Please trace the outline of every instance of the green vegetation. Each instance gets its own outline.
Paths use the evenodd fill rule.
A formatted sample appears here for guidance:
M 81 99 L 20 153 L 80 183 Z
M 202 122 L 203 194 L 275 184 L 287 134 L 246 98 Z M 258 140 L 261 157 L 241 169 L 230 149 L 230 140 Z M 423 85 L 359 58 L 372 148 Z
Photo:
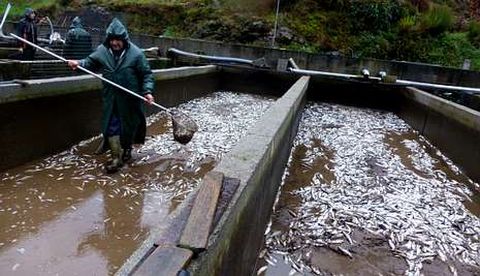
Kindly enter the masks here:
M 16 17 L 20 16 L 24 14 L 25 8 L 30 7 L 36 10 L 50 9 L 54 8 L 54 9 L 63 1 L 54 0 L 32 1 L 16 1 L 0 0 L 0 9 L 2 16 L 8 2 L 12 3 L 12 7 L 10 11 L 10 15 Z
M 461 67 L 463 63 L 464 59 L 470 59 L 472 63 L 472 67 L 478 70 L 480 69 L 480 49 L 471 44 L 466 33 L 447 33 L 438 39 L 431 42 L 433 43 L 427 59 L 428 61 L 433 63 L 450 66 Z
M 433 63 L 449 66 L 460 67 L 465 59 L 470 59 L 473 69 L 480 70 L 480 23 L 468 15 L 473 14 L 468 0 L 288 0 L 282 0 L 278 22 L 278 31 L 276 35 L 276 47 L 309 52 L 328 52 L 333 51 L 350 56 Z M 60 0 L 28 1 L 15 1 L 13 15 L 17 17 L 22 14 L 25 7 L 30 6 L 52 17 L 61 15 L 63 11 L 80 9 L 89 6 L 102 6 L 111 12 L 122 13 L 131 31 L 173 37 L 188 37 L 263 46 L 270 46 L 275 18 L 276 0 L 198 0 L 194 1 L 180 0 Z M 1 8 L 5 8 L 6 0 L 0 0 Z
M 480 48 L 480 22 L 476 21 L 471 21 L 468 27 L 468 34 L 467 36 L 471 44 L 478 48 L 479 46 Z
M 454 18 L 453 14 L 451 10 L 448 6 L 442 5 L 440 6 L 434 5 L 423 15 L 422 20 L 422 26 L 425 32 L 435 35 L 441 34 L 449 30 L 452 26 L 454 22 Z

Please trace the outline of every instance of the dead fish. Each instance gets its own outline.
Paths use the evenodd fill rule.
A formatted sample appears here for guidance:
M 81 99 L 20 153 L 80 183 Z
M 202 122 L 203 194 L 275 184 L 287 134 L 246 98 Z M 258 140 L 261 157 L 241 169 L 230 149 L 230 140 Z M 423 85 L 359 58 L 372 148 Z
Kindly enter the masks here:
M 446 253 L 464 263 L 475 263 L 470 260 L 479 259 L 478 247 L 472 246 L 472 240 L 480 240 L 479 231 L 469 230 L 468 226 L 474 225 L 480 230 L 479 218 L 466 213 L 462 202 L 468 194 L 468 190 L 454 179 L 449 179 L 449 174 L 439 170 L 434 158 L 446 159 L 437 151 L 437 156 L 431 157 L 429 150 L 432 146 L 424 139 L 397 139 L 394 135 L 402 135 L 410 131 L 409 127 L 393 114 L 329 104 L 315 104 L 308 104 L 302 116 L 292 152 L 300 145 L 306 148 L 305 156 L 296 159 L 302 167 L 290 170 L 293 160 L 291 155 L 282 179 L 282 185 L 291 177 L 297 181 L 296 175 L 312 171 L 314 177 L 305 183 L 298 183 L 298 188 L 290 192 L 300 199 L 299 206 L 295 206 L 295 217 L 284 234 L 271 239 L 271 232 L 266 235 L 266 247 L 273 251 L 293 252 L 294 248 L 340 244 L 345 240 L 353 244 L 350 234 L 358 229 L 378 238 L 383 238 L 395 255 L 402 256 L 408 264 L 406 274 L 417 275 L 421 273 L 424 261 L 434 258 L 438 253 L 440 259 L 447 261 Z M 303 268 L 307 267 L 315 272 L 315 268 L 307 265 L 301 260 L 284 255 L 284 259 Z M 333 171 L 335 179 L 331 184 L 325 183 L 326 176 L 323 171 Z M 318 139 L 326 150 L 319 151 L 313 146 L 312 139 Z M 341 128 L 333 130 L 319 126 L 340 124 Z M 405 156 L 399 157 L 396 147 L 406 152 Z M 324 154 L 328 149 L 335 153 L 332 158 Z M 316 166 L 316 160 L 323 160 Z M 412 166 L 406 168 L 405 162 Z M 320 158 L 331 158 L 326 161 Z M 288 205 L 282 208 L 291 209 Z M 455 167 L 451 170 L 458 172 Z
M 259 269 L 258 270 L 256 275 L 260 275 L 265 271 L 267 270 L 268 266 L 264 266 Z
M 353 259 L 353 255 L 346 249 L 340 246 L 339 245 L 338 249 L 340 252 L 349 257 L 352 259 Z
M 273 266 L 277 265 L 269 258 L 265 258 L 265 260 L 269 265 Z

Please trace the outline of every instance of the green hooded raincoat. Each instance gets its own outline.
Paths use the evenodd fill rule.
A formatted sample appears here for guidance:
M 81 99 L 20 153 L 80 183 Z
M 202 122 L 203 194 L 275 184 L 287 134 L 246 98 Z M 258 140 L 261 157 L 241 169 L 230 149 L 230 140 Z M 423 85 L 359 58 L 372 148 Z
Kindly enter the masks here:
M 126 29 L 120 21 L 115 17 L 107 29 L 107 36 L 105 42 L 98 47 L 95 51 L 86 58 L 80 61 L 80 65 L 88 69 L 101 72 L 104 77 L 138 94 L 143 95 L 150 93 L 154 90 L 154 79 L 149 65 L 143 52 L 129 40 L 128 33 Z M 120 139 L 123 148 L 129 148 L 133 144 L 139 144 L 144 143 L 146 131 L 146 122 L 144 112 L 144 101 L 108 84 L 104 82 L 103 95 L 102 134 L 106 137 L 110 119 L 115 108 L 121 123 L 121 130 Z M 109 41 L 111 37 L 121 38 L 124 42 L 125 50 L 117 62 L 116 62 L 109 45 Z
M 64 57 L 68 59 L 81 59 L 87 57 L 92 51 L 92 42 L 91 35 L 83 28 L 80 17 L 75 17 L 72 22 L 68 31 L 66 37 L 65 45 L 63 53 Z

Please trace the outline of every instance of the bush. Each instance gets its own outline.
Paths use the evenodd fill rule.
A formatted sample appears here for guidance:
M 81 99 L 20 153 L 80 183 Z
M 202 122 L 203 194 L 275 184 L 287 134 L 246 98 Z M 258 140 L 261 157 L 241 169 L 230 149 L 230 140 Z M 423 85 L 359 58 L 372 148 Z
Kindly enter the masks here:
M 468 31 L 467 36 L 469 41 L 476 47 L 480 47 L 480 22 L 476 21 L 473 21 L 469 23 L 468 27 Z
M 354 0 L 351 4 L 349 12 L 351 18 L 355 21 L 354 26 L 356 30 L 355 31 L 367 30 L 372 32 L 379 31 L 384 31 L 389 29 L 393 23 L 399 20 L 402 11 L 397 1 L 383 0 Z
M 422 26 L 425 31 L 433 35 L 438 35 L 448 30 L 453 26 L 454 20 L 454 16 L 452 10 L 448 6 L 442 5 L 434 5 L 422 16 Z
M 323 0 L 325 1 L 321 1 L 320 4 L 325 7 L 329 9 L 339 10 L 343 10 L 351 5 L 350 0 Z
M 416 17 L 414 16 L 405 16 L 407 17 L 403 17 L 398 23 L 399 30 L 403 32 L 409 32 L 415 29 L 416 23 Z
M 420 12 L 427 11 L 430 6 L 432 1 L 430 0 L 410 0 L 411 5 L 412 5 L 420 11 Z
M 380 33 L 376 35 L 366 32 L 361 34 L 355 44 L 355 54 L 361 57 L 377 58 L 382 59 L 387 59 L 391 50 L 391 44 L 389 41 L 389 33 Z
M 470 69 L 476 70 L 480 70 L 480 50 L 474 47 L 467 38 L 468 33 L 449 33 L 433 41 L 432 45 L 432 49 L 429 53 L 428 59 L 430 62 L 440 64 L 446 66 L 452 66 L 458 68 L 462 66 L 464 59 L 470 59 L 472 68 Z
M 421 32 L 410 32 L 398 36 L 393 40 L 391 50 L 389 54 L 389 59 L 408 61 L 419 62 L 428 62 L 428 54 L 431 50 L 432 46 L 431 45 L 432 39 L 428 37 L 422 36 Z
M 60 5 L 64 6 L 68 6 L 68 5 L 72 4 L 73 0 L 60 0 Z
M 318 12 L 314 12 L 302 17 L 301 20 L 295 20 L 295 18 L 289 18 L 289 24 L 293 30 L 298 33 L 298 35 L 314 43 L 318 43 L 322 41 L 326 34 L 325 33 L 326 16 L 323 14 Z
M 167 26 L 164 30 L 162 34 L 162 36 L 169 37 L 176 37 L 177 35 L 176 31 L 174 26 Z

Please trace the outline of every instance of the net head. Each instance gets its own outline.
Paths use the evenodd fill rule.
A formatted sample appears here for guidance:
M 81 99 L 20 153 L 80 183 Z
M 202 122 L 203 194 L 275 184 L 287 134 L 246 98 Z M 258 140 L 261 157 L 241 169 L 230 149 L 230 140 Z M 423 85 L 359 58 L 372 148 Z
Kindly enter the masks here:
M 174 140 L 182 144 L 186 144 L 191 141 L 194 135 L 198 130 L 197 124 L 189 117 L 185 114 L 181 112 L 177 111 L 172 111 L 172 117 Z

